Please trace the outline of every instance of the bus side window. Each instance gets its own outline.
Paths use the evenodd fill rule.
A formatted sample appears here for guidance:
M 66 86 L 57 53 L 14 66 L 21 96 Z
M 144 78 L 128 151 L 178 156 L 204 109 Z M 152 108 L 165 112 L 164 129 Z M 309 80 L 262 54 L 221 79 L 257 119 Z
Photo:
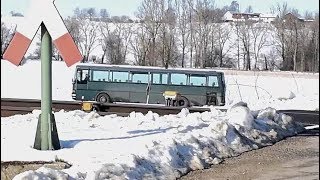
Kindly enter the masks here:
M 206 77 L 202 75 L 203 76 L 199 75 L 195 75 L 191 74 L 190 77 L 190 85 L 197 86 L 204 86 L 206 83 Z
M 112 74 L 112 81 L 115 82 L 125 82 L 129 79 L 128 78 L 129 73 L 128 72 L 120 71 L 115 71 L 111 72 Z
M 149 79 L 148 75 L 150 75 L 146 72 L 135 72 L 137 73 L 132 73 L 132 82 L 135 83 L 148 83 L 148 77 Z
M 79 69 L 77 72 L 77 83 L 82 84 L 86 84 L 88 80 L 89 81 L 90 80 L 89 71 L 90 70 L 84 69 Z
M 108 75 L 108 71 L 96 70 L 92 70 L 92 81 L 106 81 L 104 80 L 109 78 Z
M 161 84 L 168 84 L 168 74 L 161 74 Z
M 81 83 L 81 78 L 82 80 L 81 76 L 82 78 L 82 70 L 79 69 L 78 68 L 76 77 L 77 83 Z
M 152 73 L 152 84 L 161 84 L 160 74 L 158 73 Z
M 88 80 L 89 81 L 90 80 L 89 71 L 90 70 L 83 70 L 82 73 L 82 79 L 83 77 L 82 81 L 85 85 L 86 84 Z
M 185 74 L 176 73 L 172 73 L 171 75 L 171 79 L 170 80 L 171 84 L 176 85 L 186 85 L 187 79 L 187 75 Z

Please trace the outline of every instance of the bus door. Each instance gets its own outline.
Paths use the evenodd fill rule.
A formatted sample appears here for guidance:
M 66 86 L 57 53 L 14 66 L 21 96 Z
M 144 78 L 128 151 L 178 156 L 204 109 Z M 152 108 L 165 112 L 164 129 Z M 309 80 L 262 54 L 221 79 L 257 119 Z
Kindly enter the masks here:
M 79 69 L 77 70 L 76 81 L 76 88 L 77 94 L 81 95 L 83 92 L 83 90 L 87 90 L 88 88 L 88 82 L 90 77 L 89 70 L 87 69 Z
M 168 73 L 164 73 L 154 72 L 150 74 L 151 79 L 150 80 L 149 104 L 150 103 L 159 104 L 163 104 L 165 103 L 165 99 L 163 95 L 163 93 L 167 90 L 168 82 Z
M 132 102 L 137 103 L 135 102 L 142 103 L 148 103 L 149 101 L 150 94 L 151 88 L 150 77 L 148 72 L 131 72 L 131 76 L 130 81 L 131 79 L 130 96 L 130 102 Z

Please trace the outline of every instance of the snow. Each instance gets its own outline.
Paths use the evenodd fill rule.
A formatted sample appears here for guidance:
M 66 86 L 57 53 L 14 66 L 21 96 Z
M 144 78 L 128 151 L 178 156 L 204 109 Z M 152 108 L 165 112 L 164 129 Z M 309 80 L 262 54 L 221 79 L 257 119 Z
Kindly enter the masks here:
M 69 168 L 60 171 L 47 168 L 41 168 L 35 171 L 27 171 L 17 175 L 14 179 L 43 179 L 47 178 L 62 179 L 74 178 L 79 179 L 157 179 L 174 179 L 192 170 L 202 169 L 221 162 L 225 158 L 238 155 L 243 152 L 272 144 L 288 136 L 292 136 L 304 129 L 301 125 L 295 124 L 289 116 L 275 113 L 275 109 L 270 108 L 257 112 L 253 112 L 247 107 L 243 106 L 244 103 L 239 103 L 225 112 L 212 108 L 211 112 L 197 113 L 189 113 L 187 109 L 183 109 L 178 115 L 167 115 L 163 116 L 150 112 L 145 115 L 135 112 L 130 113 L 129 117 L 120 117 L 112 115 L 102 117 L 94 112 L 88 113 L 77 111 L 66 112 L 62 111 L 55 113 L 56 122 L 62 149 L 54 151 L 39 151 L 32 148 L 34 141 L 35 131 L 40 111 L 36 110 L 31 114 L 25 115 L 17 115 L 9 117 L 1 118 L 1 131 L 2 144 L 1 151 L 2 161 L 34 161 L 39 160 L 48 161 L 63 160 L 73 165 Z
M 40 111 L 35 109 L 31 114 L 6 117 L 1 117 L 1 153 L 2 161 L 47 161 L 64 160 L 73 166 L 63 170 L 55 170 L 43 167 L 33 171 L 27 171 L 18 175 L 13 179 L 156 179 L 175 179 L 192 170 L 207 168 L 211 165 L 220 163 L 223 159 L 238 155 L 244 152 L 270 145 L 287 137 L 295 135 L 305 129 L 294 122 L 290 116 L 277 113 L 276 109 L 319 109 L 319 74 L 311 74 L 281 73 L 249 73 L 237 71 L 220 70 L 226 73 L 227 100 L 226 111 L 222 111 L 215 107 L 211 106 L 209 111 L 201 113 L 189 113 L 188 109 L 182 109 L 179 114 L 161 116 L 150 111 L 145 115 L 138 112 L 131 112 L 128 117 L 120 117 L 116 115 L 100 116 L 94 112 L 86 113 L 79 110 L 67 112 L 62 111 L 54 113 L 61 146 L 61 150 L 49 151 L 40 151 L 32 148 L 34 143 L 36 128 Z M 39 99 L 41 95 L 40 90 L 40 61 L 28 61 L 22 66 L 16 67 L 8 62 L 1 60 L 1 98 L 12 98 Z M 74 66 L 67 68 L 64 62 L 53 61 L 53 100 L 71 100 L 71 81 L 74 75 Z
M 232 104 L 241 101 L 247 102 L 249 108 L 253 110 L 263 109 L 268 107 L 272 107 L 276 109 L 291 109 L 314 110 L 319 109 L 319 74 L 287 72 L 250 72 L 218 69 L 217 71 L 221 71 L 225 73 L 226 89 L 226 109 Z M 33 61 L 29 60 L 22 66 L 17 67 L 2 59 L 1 64 L 1 98 L 41 99 L 41 63 L 35 60 Z M 76 64 L 68 68 L 63 61 L 53 61 L 52 76 L 53 81 L 52 86 L 53 100 L 68 100 L 72 101 L 71 92 L 72 94 L 72 80 L 74 77 Z M 19 83 L 12 83 L 14 82 L 21 82 Z

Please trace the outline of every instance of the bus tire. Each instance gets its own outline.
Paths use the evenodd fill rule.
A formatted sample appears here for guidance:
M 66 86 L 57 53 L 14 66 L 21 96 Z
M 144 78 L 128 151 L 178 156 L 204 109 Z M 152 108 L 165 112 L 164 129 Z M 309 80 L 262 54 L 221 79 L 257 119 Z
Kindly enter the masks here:
M 111 101 L 111 99 L 109 95 L 105 93 L 102 93 L 98 94 L 98 95 L 96 99 L 97 102 L 104 103 L 110 103 Z
M 182 96 L 178 99 L 177 104 L 177 106 L 182 107 L 189 107 L 190 106 L 190 102 L 189 101 L 186 97 Z

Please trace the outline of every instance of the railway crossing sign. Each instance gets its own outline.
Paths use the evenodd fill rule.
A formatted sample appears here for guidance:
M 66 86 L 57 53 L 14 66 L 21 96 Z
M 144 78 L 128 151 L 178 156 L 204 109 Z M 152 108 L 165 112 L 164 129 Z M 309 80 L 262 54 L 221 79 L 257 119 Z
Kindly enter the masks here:
M 67 29 L 59 13 L 54 4 L 54 0 L 30 0 L 32 1 L 31 5 L 28 10 L 26 18 L 22 23 L 18 25 L 16 32 L 13 37 L 10 43 L 3 56 L 3 58 L 18 66 L 26 52 L 32 41 L 42 22 L 46 27 L 53 40 L 54 44 L 60 53 L 63 59 L 68 67 L 72 65 L 81 60 L 82 60 L 82 56 Z
M 31 43 L 40 25 L 41 27 L 41 47 L 40 51 L 41 57 L 41 113 L 38 120 L 38 123 L 35 137 L 34 148 L 40 150 L 56 150 L 61 148 L 56 126 L 54 115 L 52 112 L 52 38 L 54 43 L 68 67 L 74 64 L 82 59 L 82 56 L 65 26 L 54 4 L 54 0 L 31 0 L 32 2 L 27 14 L 26 18 L 22 24 L 18 25 L 17 30 L 3 56 L 3 58 L 18 66 Z

